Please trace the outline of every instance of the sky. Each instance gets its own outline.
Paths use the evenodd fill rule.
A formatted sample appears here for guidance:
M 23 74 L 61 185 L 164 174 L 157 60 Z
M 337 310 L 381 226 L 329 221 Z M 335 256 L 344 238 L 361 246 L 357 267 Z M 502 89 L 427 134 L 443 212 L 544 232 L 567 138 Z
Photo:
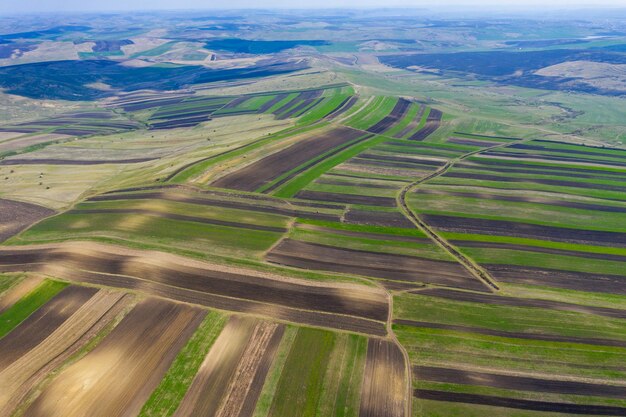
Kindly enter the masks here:
M 355 8 L 400 7 L 433 8 L 433 2 L 439 7 L 494 7 L 500 9 L 514 9 L 530 11 L 536 7 L 538 11 L 547 7 L 554 9 L 562 8 L 566 9 L 581 8 L 626 7 L 626 0 L 551 0 L 547 2 L 543 0 L 385 0 L 231 0 L 226 2 L 222 0 L 94 0 L 0 0 L 0 14 L 48 12 L 103 11 L 191 9 L 257 8 Z

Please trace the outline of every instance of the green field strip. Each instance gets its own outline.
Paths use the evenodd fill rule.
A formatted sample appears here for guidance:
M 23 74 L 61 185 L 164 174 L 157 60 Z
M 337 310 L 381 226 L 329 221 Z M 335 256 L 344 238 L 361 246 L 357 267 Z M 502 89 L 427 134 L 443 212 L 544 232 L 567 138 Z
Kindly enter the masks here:
M 380 234 L 383 241 L 385 234 L 389 235 L 421 238 L 425 238 L 427 236 L 417 228 L 412 229 L 383 226 L 356 224 L 341 223 L 319 220 L 298 218 L 297 223 L 306 224 L 344 231 L 348 231 Z
M 327 166 L 325 159 L 332 160 L 334 159 L 327 157 L 341 155 L 342 149 L 350 149 L 353 145 L 364 142 L 367 136 L 365 133 L 364 135 L 329 150 L 313 158 L 301 165 L 281 175 L 272 181 L 255 190 L 255 192 L 265 192 L 270 191 L 283 185 L 283 181 L 286 185 L 289 181 L 286 181 L 288 178 L 311 168 L 319 164 L 320 162 L 323 167 Z M 288 194 L 276 194 L 277 197 L 284 197 Z
M 169 178 L 167 178 L 167 182 L 178 183 L 183 183 L 204 172 L 213 165 L 243 154 L 261 147 L 272 141 L 285 138 L 297 134 L 305 133 L 325 126 L 327 123 L 319 123 L 310 125 L 289 128 L 266 137 L 261 138 L 248 143 L 233 149 L 230 149 L 189 164 Z
M 336 333 L 323 330 L 308 328 L 299 328 L 298 333 L 288 356 L 277 387 L 276 393 L 268 413 L 269 417 L 315 417 L 319 408 L 324 384 L 324 379 L 328 366 L 331 354 L 337 338 Z
M 358 142 L 352 146 L 330 157 L 324 159 L 318 164 L 298 175 L 278 188 L 273 194 L 277 197 L 290 198 L 294 196 L 299 191 L 328 171 L 371 147 L 376 145 L 384 141 L 384 137 L 376 136 L 361 142 Z
M 602 254 L 606 254 L 626 256 L 626 248 L 613 247 L 607 246 L 599 246 L 551 241 L 516 237 L 475 234 L 467 234 L 441 231 L 440 234 L 449 240 L 461 240 L 474 241 L 517 244 L 556 249 L 578 251 Z
M 541 141 L 531 141 L 526 144 L 532 145 L 536 145 L 545 147 L 551 150 L 559 151 L 560 150 L 570 150 L 583 151 L 590 154 L 597 153 L 604 155 L 612 154 L 626 158 L 626 150 L 622 149 L 606 147 L 584 146 L 586 145 L 569 144 L 561 142 Z
M 448 254 L 432 243 L 412 242 L 395 241 L 395 240 L 375 239 L 371 238 L 346 236 L 329 232 L 313 231 L 295 228 L 290 232 L 289 237 L 295 240 L 335 247 L 342 249 L 356 250 L 397 255 L 409 256 L 418 258 L 447 261 L 451 260 Z
M 418 124 L 416 128 L 411 131 L 404 136 L 405 139 L 410 137 L 423 128 L 425 125 L 429 115 L 430 115 L 431 109 L 430 107 L 426 107 Z
M 626 310 L 626 296 L 624 295 L 605 293 L 593 293 L 568 289 L 549 287 L 541 287 L 533 285 L 508 283 L 501 283 L 501 290 L 504 295 L 520 298 L 529 298 L 539 300 L 545 300 L 570 303 L 586 306 L 609 308 L 620 310 Z
M 62 290 L 70 284 L 56 281 L 46 279 L 33 290 L 18 301 L 0 315 L 0 338 L 5 336 L 33 313 L 45 304 Z
M 350 95 L 339 93 L 341 94 L 336 94 L 326 99 L 319 105 L 312 109 L 307 110 L 307 112 L 302 114 L 302 116 L 298 122 L 299 123 L 309 123 L 323 118 L 327 115 L 332 111 L 346 99 Z
M 459 250 L 479 263 L 490 264 L 527 266 L 565 271 L 578 272 L 594 274 L 625 275 L 626 267 L 625 262 L 585 258 L 577 255 L 568 256 L 564 255 L 548 254 L 517 250 L 490 248 L 491 249 L 477 248 L 472 248 L 460 246 Z M 548 277 L 545 282 L 545 286 L 550 286 L 550 281 Z
M 336 343 L 330 359 L 322 390 L 319 407 L 316 416 L 321 417 L 331 416 L 338 417 L 358 417 L 359 413 L 362 381 L 364 371 L 367 346 L 367 338 L 358 335 L 346 334 L 338 334 Z
M 108 213 L 73 216 L 62 215 L 45 220 L 21 235 L 13 242 L 26 243 L 61 242 L 69 240 L 99 238 L 119 239 L 140 244 L 150 244 L 183 249 L 228 254 L 246 257 L 257 256 L 268 249 L 283 236 L 281 232 L 260 231 L 226 226 L 212 225 L 189 221 L 182 221 L 144 215 Z
M 282 215 L 235 208 L 228 208 L 216 206 L 211 206 L 209 210 L 205 205 L 157 199 L 138 200 L 134 199 L 126 200 L 122 199 L 118 200 L 104 201 L 91 201 L 78 204 L 73 210 L 144 209 L 166 214 L 168 213 L 186 215 L 204 219 L 213 219 L 227 221 L 237 223 L 281 228 L 286 228 L 288 224 L 290 217 Z M 77 214 L 70 211 L 61 215 L 83 216 L 83 214 Z M 210 204 L 210 199 L 206 202 Z
M 608 167 L 576 164 L 575 161 L 568 162 L 540 161 L 529 161 L 509 159 L 501 159 L 488 157 L 484 157 L 479 154 L 478 155 L 474 155 L 466 159 L 467 161 L 476 162 L 483 165 L 500 166 L 507 167 L 505 166 L 517 167 L 521 166 L 526 167 L 532 167 L 567 168 L 584 169 L 590 171 L 603 171 L 615 173 L 621 173 L 626 174 L 626 168 Z
M 626 162 L 625 159 L 617 156 L 614 157 L 606 155 L 596 155 L 592 153 L 587 153 L 583 155 L 564 152 L 552 151 L 543 151 L 526 149 L 508 148 L 506 151 L 509 157 L 516 157 L 516 155 L 525 156 L 532 156 L 533 158 L 540 159 L 543 157 L 550 158 L 564 158 L 565 162 L 576 163 L 578 162 L 583 163 L 591 163 L 596 162 L 601 165 L 610 165 L 614 162 L 618 165 L 622 165 Z
M 473 327 L 508 332 L 516 332 L 531 335 L 552 335 L 577 338 L 599 338 L 626 341 L 626 326 L 623 319 L 571 311 L 563 311 L 533 307 L 509 306 L 466 301 L 458 301 L 425 295 L 405 293 L 394 297 L 394 318 L 398 318 L 424 322 Z
M 284 98 L 280 101 L 276 103 L 269 109 L 264 113 L 271 114 L 272 114 L 298 96 L 299 92 L 293 92 L 291 93 L 290 93 Z
M 626 232 L 626 225 L 622 225 L 624 217 L 624 213 L 607 212 L 564 207 L 538 203 L 517 202 L 466 197 L 418 193 L 409 196 L 409 202 L 415 211 L 426 214 L 445 215 L 508 221 L 555 226 L 559 227 Z M 489 215 L 485 213 L 503 213 L 503 215 Z
M 361 112 L 353 119 L 343 124 L 359 129 L 366 130 L 380 121 L 385 117 L 390 114 L 398 100 L 398 97 L 381 97 L 380 101 L 373 106 L 372 106 L 370 111 L 365 111 Z
M 603 379 L 609 381 L 623 381 L 626 376 L 626 371 L 620 369 L 626 358 L 626 348 L 604 346 L 492 336 L 448 330 L 421 328 L 394 324 L 393 328 L 400 342 L 407 350 L 412 364 L 426 365 L 469 366 L 506 370 L 508 372 L 532 372 L 577 377 L 585 377 Z
M 421 106 L 414 103 L 411 103 L 409 108 L 405 115 L 401 120 L 396 123 L 389 129 L 384 132 L 384 135 L 391 137 L 405 129 L 417 116 Z
M 253 417 L 267 417 L 271 406 L 275 396 L 279 381 L 284 370 L 287 359 L 297 335 L 298 335 L 298 328 L 293 326 L 287 326 L 273 362 L 269 370 L 256 406 Z
M 477 180 L 461 178 L 438 177 L 428 181 L 428 185 L 444 185 L 465 186 L 469 187 L 478 186 L 500 190 L 522 190 L 548 192 L 563 194 L 569 194 L 577 196 L 590 197 L 601 199 L 607 199 L 617 201 L 626 201 L 626 194 L 618 191 L 609 191 L 586 188 L 559 186 L 553 186 L 527 182 L 516 182 L 516 183 L 485 180 Z
M 141 410 L 139 417 L 168 417 L 174 414 L 184 397 L 189 387 L 215 340 L 223 329 L 227 317 L 214 311 L 209 311 L 203 321 L 186 344 L 177 355 L 174 361 L 163 378 Z

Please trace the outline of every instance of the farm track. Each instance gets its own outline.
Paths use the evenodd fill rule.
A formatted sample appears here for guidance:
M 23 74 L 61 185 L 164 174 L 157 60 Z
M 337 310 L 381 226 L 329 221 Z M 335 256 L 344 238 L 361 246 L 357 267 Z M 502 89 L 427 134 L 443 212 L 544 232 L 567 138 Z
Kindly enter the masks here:
M 80 282 L 141 291 L 147 294 L 220 309 L 264 315 L 280 320 L 287 320 L 317 326 L 343 329 L 368 334 L 385 335 L 384 323 L 388 317 L 388 300 L 383 290 L 366 287 L 356 284 L 339 284 L 311 282 L 261 274 L 250 271 L 216 266 L 161 253 L 130 250 L 89 243 L 76 243 L 20 248 L 0 249 L 0 271 L 36 271 Z
M 484 269 L 464 255 L 444 238 L 438 234 L 418 215 L 408 206 L 407 195 L 422 184 L 430 180 L 438 177 L 444 174 L 457 162 L 468 158 L 476 154 L 492 149 L 508 146 L 510 144 L 498 144 L 488 148 L 476 150 L 462 155 L 449 161 L 432 173 L 409 184 L 404 187 L 396 199 L 399 207 L 406 218 L 414 224 L 429 237 L 440 247 L 467 269 L 470 273 L 492 290 L 499 290 L 499 287 L 491 275 Z

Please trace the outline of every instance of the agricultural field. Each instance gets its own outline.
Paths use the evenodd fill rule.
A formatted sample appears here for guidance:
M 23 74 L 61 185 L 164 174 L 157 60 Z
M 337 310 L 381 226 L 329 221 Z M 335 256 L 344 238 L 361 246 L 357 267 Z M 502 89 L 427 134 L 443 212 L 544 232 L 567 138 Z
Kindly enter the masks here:
M 0 416 L 279 417 L 499 417 L 626 416 L 626 135 L 623 68 L 626 62 L 626 27 L 619 15 L 515 17 L 423 17 L 426 11 L 384 10 L 157 12 L 9 18 L 0 16 Z

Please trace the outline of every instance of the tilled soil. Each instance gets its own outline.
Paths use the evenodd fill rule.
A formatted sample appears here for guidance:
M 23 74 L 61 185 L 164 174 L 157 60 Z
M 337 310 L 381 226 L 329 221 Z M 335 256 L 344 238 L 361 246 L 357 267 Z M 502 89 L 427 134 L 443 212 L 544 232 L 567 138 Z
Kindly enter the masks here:
M 285 239 L 268 253 L 266 259 L 271 262 L 306 269 L 323 270 L 410 282 L 424 282 L 469 289 L 484 290 L 484 285 L 470 274 L 460 265 L 456 263 L 406 256 L 348 249 L 304 242 L 290 239 Z
M 291 146 L 279 151 L 234 172 L 216 180 L 211 185 L 217 187 L 249 191 L 253 191 L 277 178 L 281 175 L 303 164 L 311 159 L 328 151 L 335 147 L 363 136 L 363 132 L 345 127 L 339 127 L 324 133 L 314 133 Z
M 406 393 L 406 374 L 404 357 L 397 345 L 391 341 L 379 339 L 369 339 L 366 358 L 366 364 L 363 379 L 359 417 L 405 417 Z
M 508 236 L 561 242 L 586 244 L 602 246 L 613 246 L 626 247 L 626 233 L 578 229 L 540 225 L 510 221 L 496 220 L 425 214 L 421 216 L 426 223 L 440 230 L 451 232 L 475 234 Z
M 47 217 L 54 215 L 55 211 L 38 205 L 5 199 L 0 198 L 0 242 L 1 242 L 18 233 L 29 226 Z
M 41 394 L 25 412 L 25 416 L 60 417 L 88 416 L 93 417 L 109 417 L 131 415 L 137 415 L 145 402 L 159 383 L 180 349 L 181 349 L 205 316 L 205 311 L 184 305 L 156 299 L 148 299 L 141 302 L 129 312 L 104 340 L 85 356 L 65 369 L 44 388 Z
M 626 416 L 626 408 L 622 407 L 595 405 L 588 405 L 527 400 L 518 399 L 475 394 L 458 393 L 452 392 L 420 389 L 416 389 L 413 394 L 416 398 L 429 400 L 473 404 L 484 405 L 516 409 L 539 411 L 564 413 L 564 415 L 595 415 L 618 416 Z

